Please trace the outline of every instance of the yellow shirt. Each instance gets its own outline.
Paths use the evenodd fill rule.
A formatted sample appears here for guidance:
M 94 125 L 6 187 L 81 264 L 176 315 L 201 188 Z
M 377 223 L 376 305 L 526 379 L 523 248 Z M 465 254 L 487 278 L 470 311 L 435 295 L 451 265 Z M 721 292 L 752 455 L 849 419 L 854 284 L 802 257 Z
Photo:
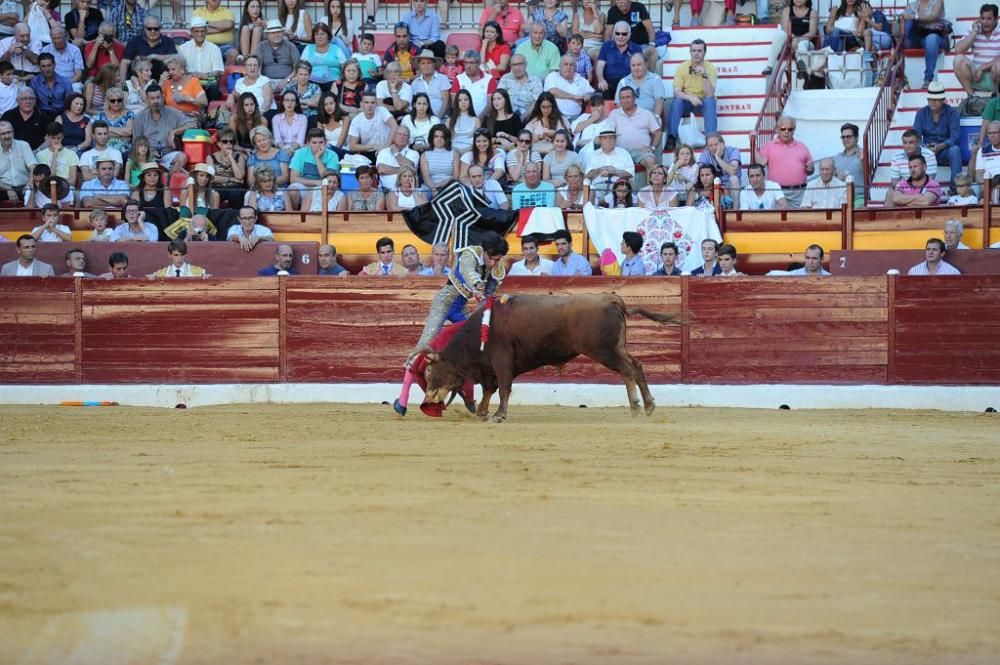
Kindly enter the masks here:
M 691 64 L 691 60 L 687 60 L 679 65 L 675 71 L 674 82 L 674 89 L 690 95 L 694 95 L 702 98 L 705 96 L 704 91 L 704 80 L 701 75 L 690 73 Z M 707 61 L 703 61 L 703 65 L 710 81 L 714 88 L 717 78 L 716 71 L 713 65 Z
M 200 7 L 194 11 L 194 16 L 203 18 L 209 23 L 226 20 L 232 21 L 235 26 L 235 17 L 232 11 L 220 5 L 215 11 L 211 11 L 206 7 Z M 211 33 L 207 34 L 207 41 L 219 45 L 228 44 L 233 46 L 234 40 L 234 30 L 230 30 L 225 32 Z

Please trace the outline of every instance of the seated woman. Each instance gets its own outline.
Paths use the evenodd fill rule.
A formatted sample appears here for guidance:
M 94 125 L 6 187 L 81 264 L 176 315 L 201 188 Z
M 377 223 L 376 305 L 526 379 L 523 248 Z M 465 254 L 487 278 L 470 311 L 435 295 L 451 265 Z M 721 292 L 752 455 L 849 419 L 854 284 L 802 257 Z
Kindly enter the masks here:
M 481 126 L 487 129 L 499 147 L 508 152 L 516 147 L 517 137 L 524 126 L 520 117 L 513 109 L 508 92 L 504 89 L 498 88 L 491 94 L 489 103 L 481 118 Z
M 408 210 L 428 202 L 427 195 L 416 187 L 417 181 L 416 171 L 407 165 L 399 170 L 396 189 L 387 193 L 386 209 L 390 211 L 401 211 Z
M 284 192 L 277 187 L 275 172 L 268 166 L 263 166 L 255 170 L 254 177 L 254 187 L 245 194 L 244 204 L 255 208 L 260 212 L 282 212 L 286 210 Z
M 190 75 L 186 60 L 183 56 L 176 55 L 168 58 L 167 71 L 167 76 L 162 83 L 162 87 L 165 105 L 174 107 L 189 117 L 198 120 L 208 105 L 208 99 L 199 79 Z
M 305 137 L 308 121 L 303 113 L 297 94 L 293 91 L 282 92 L 281 105 L 281 112 L 273 116 L 271 120 L 271 126 L 276 146 L 291 155 L 305 144 Z
M 431 145 L 431 149 L 424 151 L 420 158 L 420 170 L 424 185 L 430 187 L 433 195 L 441 187 L 456 176 L 459 172 L 459 154 L 452 149 L 450 131 L 444 124 L 438 124 L 432 128 L 429 135 Z
M 209 155 L 206 160 L 215 170 L 215 183 L 223 200 L 228 202 L 230 208 L 235 209 L 242 204 L 246 191 L 245 187 L 247 162 L 245 155 L 235 149 L 236 136 L 232 129 L 226 128 L 219 131 L 217 135 L 217 142 L 219 150 Z
M 256 127 L 251 132 L 251 136 L 255 149 L 248 157 L 247 180 L 248 184 L 254 184 L 254 171 L 263 166 L 269 167 L 276 178 L 276 187 L 286 187 L 290 181 L 290 174 L 289 170 L 290 158 L 288 154 L 274 146 L 272 133 L 265 127 Z
M 452 148 L 460 154 L 466 152 L 471 149 L 474 132 L 479 126 L 479 120 L 475 113 L 472 97 L 468 90 L 460 89 L 455 95 L 454 103 L 448 123 L 448 127 L 452 137 Z
M 252 139 L 253 130 L 259 127 L 266 128 L 267 123 L 261 114 L 259 105 L 256 96 L 250 92 L 246 92 L 239 96 L 238 108 L 230 117 L 228 127 L 234 131 L 237 139 L 237 146 L 244 151 L 250 151 L 254 146 Z
M 134 59 L 131 64 L 133 75 L 125 82 L 126 100 L 126 108 L 137 114 L 148 106 L 146 92 L 149 87 L 157 83 L 152 76 L 152 63 L 147 57 L 139 56 Z
M 560 208 L 566 210 L 582 210 L 583 206 L 590 200 L 589 185 L 585 184 L 585 176 L 581 167 L 575 164 L 568 167 L 564 174 L 566 184 L 556 190 L 556 205 Z
M 160 209 L 173 206 L 173 202 L 165 200 L 170 196 L 165 194 L 163 171 L 159 164 L 155 162 L 148 162 L 139 166 L 139 184 L 133 190 L 131 198 L 140 202 L 140 206 L 144 209 Z
M 108 92 L 105 98 L 105 108 L 99 113 L 95 119 L 105 122 L 108 126 L 109 133 L 108 146 L 126 155 L 130 153 L 132 146 L 134 115 L 132 111 L 127 110 L 125 106 L 126 95 L 122 89 L 114 88 Z
M 214 168 L 208 164 L 202 163 L 195 166 L 180 199 L 181 203 L 180 212 L 182 217 L 190 217 L 196 214 L 207 215 L 210 209 L 220 209 L 221 201 L 219 194 L 213 189 Z
M 509 71 L 512 52 L 511 47 L 505 41 L 499 24 L 495 21 L 488 21 L 483 25 L 481 33 L 481 46 L 480 53 L 483 72 L 492 76 L 498 80 Z
M 554 187 L 558 188 L 565 184 L 564 176 L 567 168 L 573 165 L 582 166 L 582 161 L 579 155 L 571 149 L 572 137 L 568 131 L 560 129 L 555 134 L 552 141 L 553 149 L 543 159 L 543 180 L 551 183 Z
M 244 59 L 254 53 L 264 37 L 264 31 L 267 22 L 263 15 L 261 0 L 246 0 L 242 14 L 239 31 L 239 57 Z
M 652 210 L 664 210 L 677 205 L 678 199 L 677 192 L 667 187 L 666 183 L 667 179 L 666 168 L 662 165 L 655 165 L 648 173 L 649 184 L 642 188 L 638 194 L 638 206 Z
M 709 165 L 699 165 L 697 179 L 691 193 L 694 197 L 694 201 L 688 201 L 686 205 L 697 207 L 714 209 L 714 181 L 719 175 L 715 168 Z M 723 193 L 721 204 L 722 209 L 732 209 L 733 205 L 732 198 Z
M 250 55 L 244 59 L 245 74 L 235 84 L 227 100 L 227 105 L 235 114 L 237 100 L 241 100 L 241 96 L 245 93 L 250 91 L 256 98 L 259 107 L 263 113 L 275 108 L 274 93 L 271 79 L 262 74 L 260 58 L 256 55 Z
M 317 23 L 312 29 L 312 35 L 313 43 L 307 45 L 302 54 L 302 61 L 312 63 L 312 75 L 310 80 L 318 85 L 324 92 L 330 90 L 331 86 L 341 78 L 342 52 L 338 46 L 331 43 L 332 33 L 330 27 L 323 23 Z
M 508 179 L 510 184 L 517 184 L 523 180 L 523 171 L 526 164 L 535 162 L 542 163 L 542 157 L 538 152 L 534 150 L 532 145 L 533 141 L 531 132 L 526 128 L 518 135 L 517 146 L 514 150 L 507 152 L 506 159 L 506 164 Z
M 319 109 L 316 118 L 316 127 L 322 129 L 327 140 L 328 149 L 333 150 L 341 160 L 348 152 L 343 146 L 348 137 L 351 117 L 342 111 L 336 95 L 332 92 L 322 93 Z
M 544 155 L 552 150 L 552 142 L 557 131 L 561 129 L 568 132 L 570 128 L 558 107 L 555 99 L 551 92 L 546 91 L 541 93 L 525 124 L 525 130 L 531 131 L 535 150 Z
M 611 208 L 630 208 L 636 206 L 635 196 L 633 194 L 631 183 L 626 179 L 620 179 L 612 186 L 612 191 L 606 194 L 602 202 L 602 207 Z
M 374 168 L 367 166 L 362 166 L 354 171 L 358 182 L 358 189 L 350 192 L 348 196 L 348 207 L 351 212 L 361 212 L 382 211 L 386 210 L 384 196 L 378 188 L 374 187 L 375 175 Z
M 296 67 L 294 78 L 288 83 L 283 92 L 295 92 L 298 96 L 302 111 L 310 123 L 314 123 L 318 110 L 323 92 L 317 84 L 310 81 L 312 70 L 312 63 L 301 59 Z
M 428 135 L 431 128 L 440 122 L 439 118 L 431 113 L 431 105 L 427 93 L 420 92 L 413 95 L 410 113 L 403 117 L 400 124 L 410 131 L 410 147 L 418 152 L 422 152 L 429 147 Z
M 83 92 L 86 102 L 86 111 L 88 115 L 95 116 L 103 110 L 105 98 L 108 91 L 119 86 L 117 82 L 119 67 L 108 63 L 100 69 L 97 75 L 86 84 Z
M 344 112 L 353 116 L 360 112 L 361 98 L 367 87 L 362 78 L 360 65 L 356 59 L 352 58 L 343 63 L 342 72 L 343 79 L 337 87 L 338 101 Z
M 67 96 L 63 113 L 56 117 L 56 121 L 62 123 L 64 135 L 63 145 L 76 150 L 81 153 L 86 150 L 90 149 L 92 142 L 92 119 L 85 114 L 86 102 L 83 96 L 79 93 L 73 93 Z
M 506 156 L 503 150 L 496 147 L 487 129 L 482 128 L 475 131 L 472 150 L 461 155 L 460 162 L 460 178 L 463 183 L 469 184 L 468 172 L 471 165 L 477 164 L 483 168 L 485 178 L 503 182 L 506 178 L 505 164 Z
M 693 148 L 686 144 L 677 145 L 674 160 L 668 171 L 665 184 L 669 190 L 677 195 L 678 202 L 673 205 L 683 204 L 689 197 L 689 193 L 694 186 L 696 180 L 699 165 L 695 160 Z
M 140 185 L 140 176 L 142 168 L 148 163 L 157 161 L 153 155 L 149 140 L 146 136 L 140 136 L 135 138 L 130 155 L 125 164 L 124 175 L 124 179 L 131 187 L 135 188 Z
M 327 207 L 329 212 L 348 212 L 348 201 L 341 188 L 340 174 L 336 171 L 329 170 L 324 173 L 323 177 L 327 183 L 328 199 Z M 310 189 L 303 194 L 301 210 L 315 213 L 322 212 L 322 189 Z

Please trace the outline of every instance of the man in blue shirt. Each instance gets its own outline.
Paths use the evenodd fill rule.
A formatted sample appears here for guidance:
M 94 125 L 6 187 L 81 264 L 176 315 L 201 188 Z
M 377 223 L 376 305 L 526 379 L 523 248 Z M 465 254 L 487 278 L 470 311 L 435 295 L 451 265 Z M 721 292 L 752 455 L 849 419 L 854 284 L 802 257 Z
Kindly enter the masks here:
M 296 275 L 299 273 L 293 268 L 294 255 L 291 246 L 286 244 L 282 244 L 277 247 L 275 257 L 275 264 L 263 268 L 258 271 L 258 276 Z
M 633 54 L 643 54 L 643 47 L 629 41 L 631 32 L 629 24 L 623 21 L 619 21 L 612 27 L 612 39 L 603 43 L 600 51 L 595 72 L 598 90 L 602 92 L 606 100 L 614 99 L 619 82 L 631 73 L 630 61 Z
M 555 190 L 551 182 L 541 182 L 541 164 L 537 162 L 530 162 L 524 166 L 524 180 L 515 186 L 512 193 L 512 209 L 517 210 L 522 208 L 539 207 L 551 207 L 555 205 Z
M 914 119 L 913 128 L 919 135 L 922 144 L 935 153 L 938 165 L 950 165 L 950 190 L 955 191 L 954 178 L 962 169 L 962 161 L 960 147 L 960 112 L 945 102 L 945 88 L 941 83 L 934 81 L 928 86 L 927 105 L 919 110 Z
M 553 264 L 550 275 L 555 276 L 591 276 L 593 272 L 589 261 L 581 255 L 574 252 L 572 248 L 572 237 L 569 231 L 565 229 L 559 229 L 553 235 L 558 257 Z
M 622 237 L 621 250 L 624 256 L 621 263 L 621 276 L 646 276 L 646 271 L 645 265 L 639 253 L 643 244 L 643 238 L 639 233 L 632 231 L 625 231 Z
M 668 241 L 661 244 L 661 256 L 662 264 L 660 268 L 652 274 L 655 276 L 678 276 L 682 275 L 682 271 L 677 267 L 676 262 L 678 255 L 678 247 L 674 242 Z
M 326 137 L 323 129 L 313 128 L 308 131 L 306 137 L 306 146 L 298 149 L 291 158 L 289 166 L 291 183 L 288 188 L 288 194 L 294 209 L 298 208 L 298 197 L 308 190 L 318 190 L 322 185 L 323 174 L 329 171 L 339 172 L 340 168 L 339 158 L 335 152 L 327 149 Z
M 64 109 L 66 97 L 73 93 L 73 87 L 71 81 L 57 75 L 55 69 L 55 57 L 49 53 L 43 53 L 37 57 L 40 73 L 36 75 L 30 80 L 29 85 L 35 93 L 40 110 L 51 118 L 58 117 Z
M 446 45 L 441 39 L 440 27 L 440 20 L 438 15 L 427 11 L 427 0 L 412 0 L 412 10 L 405 15 L 401 20 L 409 26 L 411 41 L 417 46 L 423 49 L 429 49 L 439 58 L 444 58 Z

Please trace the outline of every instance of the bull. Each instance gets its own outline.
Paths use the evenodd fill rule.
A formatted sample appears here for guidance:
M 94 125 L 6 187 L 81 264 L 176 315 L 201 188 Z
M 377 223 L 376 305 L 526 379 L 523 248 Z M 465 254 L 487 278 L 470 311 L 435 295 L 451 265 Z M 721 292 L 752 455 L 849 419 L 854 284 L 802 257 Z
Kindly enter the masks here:
M 635 391 L 638 386 L 647 416 L 656 408 L 641 365 L 626 349 L 626 316 L 637 314 L 663 324 L 681 324 L 675 316 L 647 311 L 639 307 L 627 307 L 619 296 L 612 294 L 583 294 L 566 296 L 517 295 L 502 303 L 498 300 L 492 309 L 492 322 L 488 341 L 482 351 L 480 333 L 484 309 L 477 310 L 446 347 L 438 352 L 427 350 L 426 395 L 429 403 L 441 403 L 469 377 L 483 387 L 483 395 L 476 412 L 477 417 L 486 421 L 491 397 L 499 389 L 500 406 L 490 420 L 497 423 L 505 421 L 513 379 L 520 375 L 546 365 L 561 366 L 579 355 L 586 356 L 620 375 L 625 383 L 632 415 L 637 417 L 640 405 Z

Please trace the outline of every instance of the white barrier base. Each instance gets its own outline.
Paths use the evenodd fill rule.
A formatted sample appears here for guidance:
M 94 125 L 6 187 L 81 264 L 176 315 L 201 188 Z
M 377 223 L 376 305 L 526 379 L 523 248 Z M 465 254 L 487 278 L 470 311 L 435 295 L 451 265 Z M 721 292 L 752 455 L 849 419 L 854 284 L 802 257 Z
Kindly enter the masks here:
M 950 411 L 984 411 L 988 406 L 1000 410 L 1000 386 L 894 386 L 872 385 L 676 385 L 650 386 L 658 406 L 676 407 L 699 406 L 773 409 L 784 403 L 793 409 L 932 409 Z M 398 396 L 400 384 L 302 384 L 116 385 L 0 385 L 0 404 L 58 404 L 63 401 L 115 401 L 122 405 L 168 407 L 184 404 L 190 407 L 235 403 L 303 403 L 318 402 L 373 403 L 390 402 Z M 511 398 L 512 404 L 606 407 L 627 407 L 624 385 L 516 383 Z M 419 401 L 420 390 L 415 388 L 411 400 Z

